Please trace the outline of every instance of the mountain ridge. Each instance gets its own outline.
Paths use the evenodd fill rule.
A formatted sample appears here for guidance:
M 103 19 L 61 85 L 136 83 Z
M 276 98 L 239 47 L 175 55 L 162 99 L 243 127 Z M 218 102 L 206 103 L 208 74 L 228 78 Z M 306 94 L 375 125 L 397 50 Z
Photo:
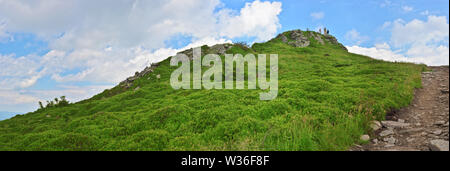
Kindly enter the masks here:
M 426 66 L 417 64 L 381 61 L 365 56 L 350 53 L 332 36 L 326 37 L 317 33 L 308 31 L 291 31 L 282 33 L 273 39 L 263 43 L 256 43 L 249 47 L 242 44 L 234 44 L 228 48 L 217 45 L 213 49 L 230 54 L 279 54 L 279 80 L 278 97 L 270 101 L 261 101 L 258 97 L 263 90 L 174 90 L 170 85 L 169 78 L 176 67 L 170 66 L 170 57 L 135 74 L 133 78 L 88 99 L 72 104 L 44 108 L 0 122 L 0 150 L 169 150 L 345 150 L 355 143 L 361 143 L 359 137 L 369 131 L 371 120 L 382 120 L 388 111 L 406 106 L 411 102 L 415 88 L 421 87 L 421 72 L 426 70 Z M 210 52 L 212 47 L 202 46 L 202 52 Z

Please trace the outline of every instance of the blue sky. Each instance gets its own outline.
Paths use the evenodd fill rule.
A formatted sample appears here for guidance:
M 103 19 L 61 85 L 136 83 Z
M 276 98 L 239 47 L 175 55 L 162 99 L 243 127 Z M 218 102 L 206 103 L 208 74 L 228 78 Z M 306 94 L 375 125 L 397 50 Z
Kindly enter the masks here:
M 206 44 L 211 45 L 218 43 L 243 41 L 251 43 L 265 41 L 284 31 L 295 29 L 310 30 L 327 27 L 331 33 L 352 52 L 366 55 L 385 60 L 424 63 L 431 65 L 448 65 L 449 29 L 448 21 L 449 15 L 449 0 L 320 0 L 316 1 L 306 0 L 281 0 L 277 1 L 249 0 L 187 0 L 181 1 L 171 0 L 139 1 L 133 0 L 112 2 L 105 0 L 92 1 L 76 0 L 61 1 L 53 0 L 40 0 L 32 1 L 18 0 L 16 1 L 0 1 L 0 111 L 7 111 L 23 113 L 35 110 L 39 99 L 43 101 L 64 95 L 71 101 L 82 100 L 113 86 L 135 72 L 141 70 L 150 63 L 159 61 L 185 48 Z

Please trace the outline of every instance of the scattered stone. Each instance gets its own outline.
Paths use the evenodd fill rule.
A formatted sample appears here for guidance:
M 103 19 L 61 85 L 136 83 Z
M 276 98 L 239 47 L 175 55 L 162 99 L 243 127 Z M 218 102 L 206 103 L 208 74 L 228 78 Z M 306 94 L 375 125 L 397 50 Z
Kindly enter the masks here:
M 139 85 L 138 87 L 137 87 L 133 90 L 136 91 L 140 89 Z
M 427 137 L 437 139 L 440 137 L 433 134 L 428 134 Z
M 161 77 L 160 74 L 156 75 L 157 80 L 158 79 L 162 78 Z
M 437 121 L 433 124 L 439 126 L 444 125 L 447 123 L 444 121 Z
M 374 132 L 375 131 L 376 131 L 380 129 L 381 127 L 382 129 L 382 124 L 378 121 L 372 121 L 372 124 L 371 122 L 370 126 Z
M 383 147 L 387 148 L 394 147 L 396 145 L 392 144 L 388 144 Z
M 421 128 L 414 128 L 412 129 L 407 129 L 398 131 L 399 134 L 410 133 L 408 134 L 419 132 L 424 130 Z
M 387 138 L 383 138 L 383 141 L 387 142 L 389 144 L 395 144 L 397 141 L 398 140 L 393 137 L 389 137 Z
M 370 140 L 370 136 L 368 135 L 363 135 L 359 138 L 363 141 L 369 141 Z
M 410 143 L 414 141 L 416 139 L 414 138 L 407 138 L 407 142 Z
M 401 119 L 396 120 L 401 123 L 405 123 L 405 120 Z
M 374 139 L 371 141 L 375 144 L 379 143 L 378 142 L 378 139 Z
M 441 140 L 431 140 L 429 146 L 429 148 L 433 151 L 449 151 L 449 141 Z
M 397 122 L 393 121 L 381 121 L 382 125 L 387 128 L 405 128 L 410 126 L 410 124 L 406 123 Z
M 387 129 L 389 130 L 385 130 L 383 131 L 379 134 L 382 138 L 383 137 L 394 134 L 394 131 Z
M 435 135 L 439 135 L 442 134 L 442 130 L 438 130 L 431 132 Z

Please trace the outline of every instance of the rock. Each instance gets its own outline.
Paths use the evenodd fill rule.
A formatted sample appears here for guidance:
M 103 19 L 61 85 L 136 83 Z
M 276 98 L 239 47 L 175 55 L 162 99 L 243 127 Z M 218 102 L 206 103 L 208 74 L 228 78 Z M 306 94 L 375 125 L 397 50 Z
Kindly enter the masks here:
M 438 130 L 431 132 L 435 135 L 439 135 L 442 134 L 442 130 Z
M 136 91 L 140 89 L 139 85 L 138 87 L 137 87 L 133 90 Z
M 119 85 L 128 89 L 128 88 L 132 87 L 134 80 L 135 80 L 146 75 L 147 74 L 153 72 L 159 65 L 158 63 L 154 63 L 149 67 L 147 66 L 143 71 L 139 72 L 135 72 L 135 75 L 128 78 L 120 83 Z
M 445 125 L 447 123 L 444 121 L 438 121 L 434 123 L 434 125 L 441 126 L 441 125 Z
M 370 125 L 370 126 L 374 132 L 375 131 L 376 131 L 380 129 L 381 127 L 382 129 L 382 124 L 378 121 L 372 121 Z
M 392 144 L 388 144 L 383 147 L 387 148 L 394 147 L 396 145 Z
M 441 140 L 431 140 L 429 144 L 429 146 L 430 150 L 435 151 L 449 151 L 449 141 Z
M 378 139 L 374 139 L 371 141 L 375 144 L 379 143 L 378 142 Z
M 320 34 L 319 34 L 315 32 L 310 33 L 312 34 L 313 38 L 319 42 L 319 44 L 324 45 L 325 43 Z
M 381 122 L 384 127 L 391 128 L 405 128 L 410 126 L 410 124 L 406 123 L 397 122 L 393 121 L 381 121 Z
M 408 134 L 420 132 L 424 130 L 421 128 L 414 128 L 412 129 L 407 129 L 398 131 L 399 134 L 410 133 Z
M 161 77 L 160 74 L 156 75 L 157 80 L 158 79 L 162 78 Z
M 383 137 L 394 134 L 394 131 L 392 130 L 385 130 L 383 131 L 379 134 L 381 137 Z
M 280 34 L 276 37 L 282 40 L 281 41 L 284 43 L 287 43 L 288 42 L 288 38 L 283 34 Z
M 368 135 L 363 135 L 359 138 L 363 141 L 369 141 L 370 140 L 370 136 Z
M 405 120 L 401 119 L 396 120 L 401 123 L 405 123 Z
M 310 45 L 310 41 L 309 41 L 308 37 L 305 36 L 302 31 L 298 30 L 294 30 L 289 37 L 295 41 L 288 42 L 289 45 L 296 47 L 306 47 Z
M 232 47 L 232 44 L 219 44 L 212 46 L 210 49 L 210 53 L 221 55 L 223 55 L 227 52 L 226 51 Z M 284 34 L 283 36 L 285 37 Z
M 395 144 L 397 141 L 398 140 L 393 137 L 388 137 L 390 138 L 384 138 L 383 141 L 387 142 L 389 144 Z

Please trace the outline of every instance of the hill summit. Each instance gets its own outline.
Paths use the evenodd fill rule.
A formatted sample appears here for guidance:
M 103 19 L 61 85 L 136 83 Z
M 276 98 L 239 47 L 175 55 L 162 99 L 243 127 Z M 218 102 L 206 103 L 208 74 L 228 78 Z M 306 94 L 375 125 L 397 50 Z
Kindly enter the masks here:
M 212 46 L 201 46 L 202 56 L 209 53 L 216 53 L 223 59 L 225 54 L 278 54 L 278 95 L 276 99 L 268 101 L 259 100 L 259 93 L 267 91 L 263 89 L 210 89 L 173 89 L 170 84 L 171 74 L 178 68 L 170 65 L 171 57 L 148 67 L 114 87 L 83 101 L 69 104 L 43 107 L 37 111 L 0 121 L 0 150 L 345 150 L 352 145 L 360 142 L 359 137 L 369 131 L 371 120 L 382 120 L 388 111 L 408 105 L 412 101 L 414 89 L 421 86 L 421 73 L 426 66 L 407 63 L 396 63 L 381 61 L 364 56 L 350 53 L 332 36 L 309 31 L 294 30 L 282 33 L 272 40 L 262 43 L 255 43 L 250 47 L 244 44 L 224 44 Z M 192 48 L 180 53 L 192 56 Z M 244 75 L 248 79 L 248 71 Z

